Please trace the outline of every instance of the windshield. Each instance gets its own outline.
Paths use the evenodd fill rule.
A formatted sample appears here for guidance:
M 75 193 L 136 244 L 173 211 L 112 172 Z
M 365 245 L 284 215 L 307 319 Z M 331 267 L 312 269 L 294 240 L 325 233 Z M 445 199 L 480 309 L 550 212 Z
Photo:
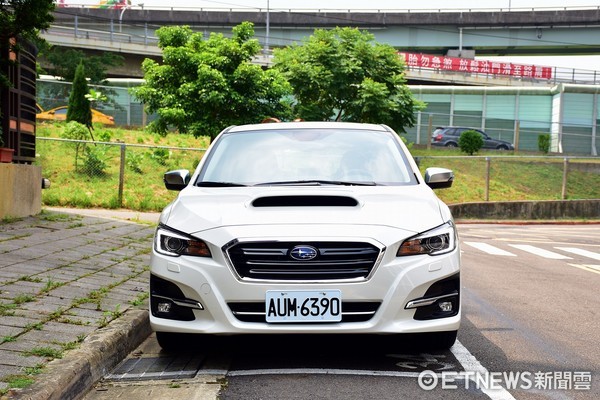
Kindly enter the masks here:
M 221 136 L 208 155 L 196 184 L 203 186 L 286 184 L 337 184 L 394 185 L 416 183 L 405 156 L 396 139 L 391 132 L 350 129 L 333 129 L 287 129 L 228 133 Z

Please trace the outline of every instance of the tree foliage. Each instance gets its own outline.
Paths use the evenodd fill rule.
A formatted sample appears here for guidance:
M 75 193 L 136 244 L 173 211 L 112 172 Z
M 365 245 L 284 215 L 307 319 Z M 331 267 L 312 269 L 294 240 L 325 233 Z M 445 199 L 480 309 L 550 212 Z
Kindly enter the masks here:
M 135 96 L 144 102 L 150 113 L 156 112 L 158 117 L 149 127 L 154 131 L 165 135 L 172 126 L 182 133 L 190 133 L 196 136 L 205 135 L 213 138 L 224 128 L 231 125 L 258 122 L 267 116 L 289 117 L 289 102 L 285 100 L 292 90 L 285 79 L 277 70 L 264 70 L 250 61 L 260 52 L 260 45 L 254 37 L 254 29 L 251 23 L 245 22 L 233 28 L 231 39 L 213 32 L 206 40 L 201 33 L 195 33 L 188 27 L 162 27 L 156 32 L 159 39 L 159 47 L 164 51 L 162 64 L 146 58 L 142 66 L 145 76 L 145 84 L 135 89 Z
M 67 122 L 72 121 L 78 122 L 91 130 L 92 128 L 92 115 L 90 101 L 85 97 L 89 92 L 83 63 L 80 63 L 76 70 L 69 101 L 66 119 Z
M 22 37 L 28 39 L 32 39 L 38 36 L 39 30 L 48 28 L 53 20 L 52 12 L 55 6 L 53 0 L 4 0 L 0 2 L 0 87 L 5 87 L 10 84 L 4 73 L 6 67 L 10 61 L 7 57 L 8 50 L 18 50 L 18 41 L 16 45 L 17 49 L 10 41 L 11 38 Z
M 105 52 L 100 55 L 86 55 L 82 50 L 68 49 L 54 46 L 44 50 L 43 56 L 53 66 L 47 69 L 54 75 L 60 77 L 64 80 L 71 82 L 74 80 L 76 70 L 79 64 L 83 63 L 90 84 L 102 84 L 106 82 L 106 72 L 108 68 L 123 65 L 124 61 L 123 56 L 109 52 Z
M 353 28 L 338 28 L 331 30 L 318 29 L 301 45 L 294 45 L 283 49 L 275 50 L 275 67 L 284 74 L 292 86 L 297 103 L 295 109 L 298 116 L 308 120 L 325 120 L 334 119 L 343 121 L 385 123 L 400 132 L 405 132 L 404 128 L 413 126 L 415 122 L 414 111 L 422 107 L 422 103 L 414 99 L 406 84 L 404 76 L 404 64 L 392 46 L 375 43 L 373 34 Z
M 472 155 L 480 150 L 484 146 L 484 141 L 482 135 L 478 132 L 474 130 L 468 130 L 462 132 L 458 140 L 458 144 L 461 150 L 469 155 Z

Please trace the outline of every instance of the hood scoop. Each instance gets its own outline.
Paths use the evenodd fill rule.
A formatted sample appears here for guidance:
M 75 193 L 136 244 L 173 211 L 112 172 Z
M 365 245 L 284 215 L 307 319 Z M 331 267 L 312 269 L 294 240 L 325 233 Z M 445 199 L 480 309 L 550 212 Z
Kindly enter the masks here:
M 257 207 L 354 207 L 358 205 L 358 201 L 352 197 L 342 196 L 316 195 L 301 195 L 293 196 L 288 195 L 284 196 L 268 196 L 256 198 L 252 203 L 252 206 Z

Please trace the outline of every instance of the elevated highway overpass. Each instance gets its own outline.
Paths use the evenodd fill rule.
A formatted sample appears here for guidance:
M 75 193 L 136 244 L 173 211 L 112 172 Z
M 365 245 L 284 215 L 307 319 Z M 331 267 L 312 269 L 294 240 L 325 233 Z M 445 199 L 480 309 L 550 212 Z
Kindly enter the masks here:
M 160 50 L 156 45 L 155 30 L 164 25 L 188 25 L 206 35 L 212 32 L 230 33 L 232 27 L 243 21 L 250 21 L 255 24 L 256 36 L 265 48 L 265 53 L 256 59 L 257 63 L 267 65 L 270 61 L 269 55 L 272 48 L 297 43 L 311 34 L 317 27 L 351 26 L 366 29 L 373 33 L 377 41 L 389 44 L 402 51 L 462 57 L 531 54 L 600 54 L 600 7 L 551 9 L 435 10 L 377 10 L 368 12 L 364 10 L 286 10 L 186 9 L 150 9 L 135 6 L 125 9 L 59 8 L 55 13 L 55 24 L 42 35 L 53 45 L 85 49 L 89 52 L 110 51 L 121 53 L 126 59 L 125 66 L 109 71 L 111 76 L 141 77 L 140 63 L 145 57 L 160 58 Z M 514 77 L 485 73 L 461 73 L 419 65 L 409 65 L 407 77 L 411 83 L 433 82 L 451 84 L 515 86 L 553 85 L 559 82 L 598 84 L 600 76 L 596 71 L 578 70 L 576 65 L 571 68 L 553 68 L 550 79 L 535 79 L 531 77 Z
M 58 8 L 55 13 L 55 24 L 63 26 L 79 26 L 90 29 L 110 25 L 119 30 L 136 30 L 139 35 L 142 29 L 154 30 L 163 25 L 188 25 L 196 30 L 206 32 L 219 31 L 229 33 L 232 27 L 244 21 L 254 22 L 257 36 L 265 46 L 284 46 L 297 42 L 311 34 L 315 28 L 329 28 L 337 26 L 349 26 L 362 28 L 371 31 L 379 42 L 389 44 L 404 51 L 414 51 L 436 54 L 445 54 L 450 50 L 473 50 L 479 55 L 558 54 L 600 54 L 600 6 L 580 7 L 520 9 L 505 9 L 391 10 L 341 10 L 219 9 L 192 8 L 150 9 L 141 5 L 122 9 L 75 8 Z

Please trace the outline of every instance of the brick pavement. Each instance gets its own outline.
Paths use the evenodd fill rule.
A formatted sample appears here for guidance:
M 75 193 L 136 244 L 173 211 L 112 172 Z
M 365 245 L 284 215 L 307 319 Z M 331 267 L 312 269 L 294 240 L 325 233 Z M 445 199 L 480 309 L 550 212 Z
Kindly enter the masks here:
M 31 384 L 52 359 L 63 357 L 67 352 L 77 347 L 90 334 L 132 309 L 147 306 L 149 272 L 148 268 L 154 228 L 153 224 L 137 223 L 44 210 L 40 215 L 21 219 L 0 221 L 0 396 L 10 388 Z

